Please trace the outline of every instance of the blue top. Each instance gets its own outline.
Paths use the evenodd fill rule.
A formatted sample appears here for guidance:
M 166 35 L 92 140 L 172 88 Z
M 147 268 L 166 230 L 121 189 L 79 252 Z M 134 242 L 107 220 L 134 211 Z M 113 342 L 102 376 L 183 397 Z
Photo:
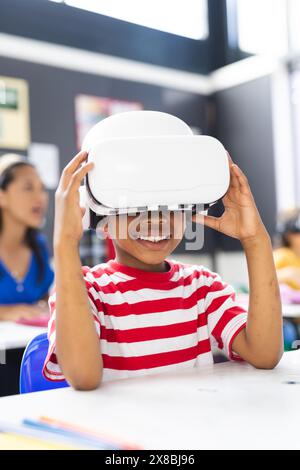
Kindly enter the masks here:
M 43 298 L 48 292 L 54 278 L 54 274 L 49 264 L 49 256 L 45 237 L 39 233 L 37 236 L 37 241 L 40 249 L 44 270 L 43 278 L 39 281 L 38 277 L 39 273 L 37 257 L 32 253 L 27 272 L 22 281 L 16 280 L 12 275 L 0 258 L 0 305 L 27 304 L 32 304 L 37 302 Z

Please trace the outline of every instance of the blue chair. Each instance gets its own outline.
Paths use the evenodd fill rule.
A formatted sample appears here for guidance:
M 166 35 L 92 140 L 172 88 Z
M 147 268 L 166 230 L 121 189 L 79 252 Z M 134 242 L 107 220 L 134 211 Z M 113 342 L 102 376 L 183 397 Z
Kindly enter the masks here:
M 283 324 L 284 345 L 284 349 L 285 351 L 289 351 L 294 350 L 294 342 L 298 341 L 299 339 L 299 332 L 297 328 L 297 325 L 292 321 L 284 319 Z
M 42 371 L 43 366 L 48 350 L 48 341 L 47 334 L 45 333 L 37 336 L 30 341 L 27 346 L 23 355 L 20 371 L 20 380 L 19 385 L 21 394 L 26 393 L 34 392 L 66 387 L 70 385 L 65 381 L 53 382 L 44 378 Z

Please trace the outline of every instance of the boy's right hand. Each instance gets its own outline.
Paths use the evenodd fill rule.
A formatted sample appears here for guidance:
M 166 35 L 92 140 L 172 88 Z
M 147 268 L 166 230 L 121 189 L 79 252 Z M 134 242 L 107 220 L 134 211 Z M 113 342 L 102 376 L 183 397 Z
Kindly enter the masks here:
M 79 188 L 82 180 L 93 167 L 93 163 L 86 163 L 87 156 L 87 152 L 82 151 L 75 156 L 63 170 L 55 196 L 55 213 L 54 236 L 54 248 L 66 244 L 73 245 L 77 247 L 82 236 L 83 231 L 82 222 L 83 213 L 80 204 Z

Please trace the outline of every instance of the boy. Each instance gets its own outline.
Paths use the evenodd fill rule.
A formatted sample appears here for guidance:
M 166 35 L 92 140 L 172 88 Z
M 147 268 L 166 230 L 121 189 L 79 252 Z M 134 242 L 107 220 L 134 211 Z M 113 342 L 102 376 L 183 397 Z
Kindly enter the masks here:
M 116 259 L 90 269 L 81 267 L 78 247 L 82 232 L 82 212 L 79 205 L 79 188 L 81 181 L 92 168 L 92 163 L 86 163 L 87 154 L 81 151 L 64 169 L 56 195 L 56 205 L 54 239 L 54 251 L 56 278 L 56 292 L 50 300 L 52 316 L 49 326 L 50 348 L 44 367 L 44 376 L 51 380 L 67 380 L 75 389 L 90 390 L 96 388 L 104 380 L 142 375 L 214 363 L 210 346 L 215 342 L 231 360 L 244 360 L 258 368 L 273 369 L 281 358 L 283 350 L 281 304 L 270 238 L 261 220 L 245 175 L 229 157 L 231 180 L 229 189 L 223 200 L 225 210 L 221 218 L 200 215 L 194 216 L 194 220 L 240 240 L 246 255 L 249 273 L 250 295 L 248 315 L 235 301 L 235 294 L 231 286 L 223 282 L 218 275 L 201 266 L 189 266 L 166 259 L 181 240 L 174 237 L 174 214 L 170 217 L 171 222 L 167 239 L 162 236 L 164 223 L 159 213 L 150 223 L 147 217 L 140 222 L 140 239 L 130 235 L 130 224 L 136 217 L 128 215 L 129 227 L 126 238 L 114 238 Z M 148 238 L 149 228 L 157 234 L 155 238 Z M 181 239 L 185 231 L 182 223 Z M 117 224 L 121 223 L 117 216 Z

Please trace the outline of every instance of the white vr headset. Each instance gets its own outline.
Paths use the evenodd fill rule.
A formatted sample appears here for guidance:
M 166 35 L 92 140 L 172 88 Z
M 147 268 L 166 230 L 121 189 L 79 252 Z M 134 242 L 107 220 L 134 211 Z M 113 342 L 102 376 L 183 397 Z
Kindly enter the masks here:
M 93 162 L 95 166 L 86 177 L 85 185 L 80 188 L 81 205 L 86 208 L 83 224 L 84 228 L 96 228 L 97 224 L 105 215 L 134 214 L 147 211 L 170 210 L 168 211 L 185 210 L 199 212 L 199 207 L 204 211 L 221 199 L 226 193 L 229 187 L 230 179 L 229 164 L 226 150 L 218 140 L 209 136 L 195 135 L 186 123 L 174 116 L 162 112 L 146 111 L 133 111 L 113 115 L 99 122 L 87 133 L 81 149 L 88 152 L 88 161 Z

